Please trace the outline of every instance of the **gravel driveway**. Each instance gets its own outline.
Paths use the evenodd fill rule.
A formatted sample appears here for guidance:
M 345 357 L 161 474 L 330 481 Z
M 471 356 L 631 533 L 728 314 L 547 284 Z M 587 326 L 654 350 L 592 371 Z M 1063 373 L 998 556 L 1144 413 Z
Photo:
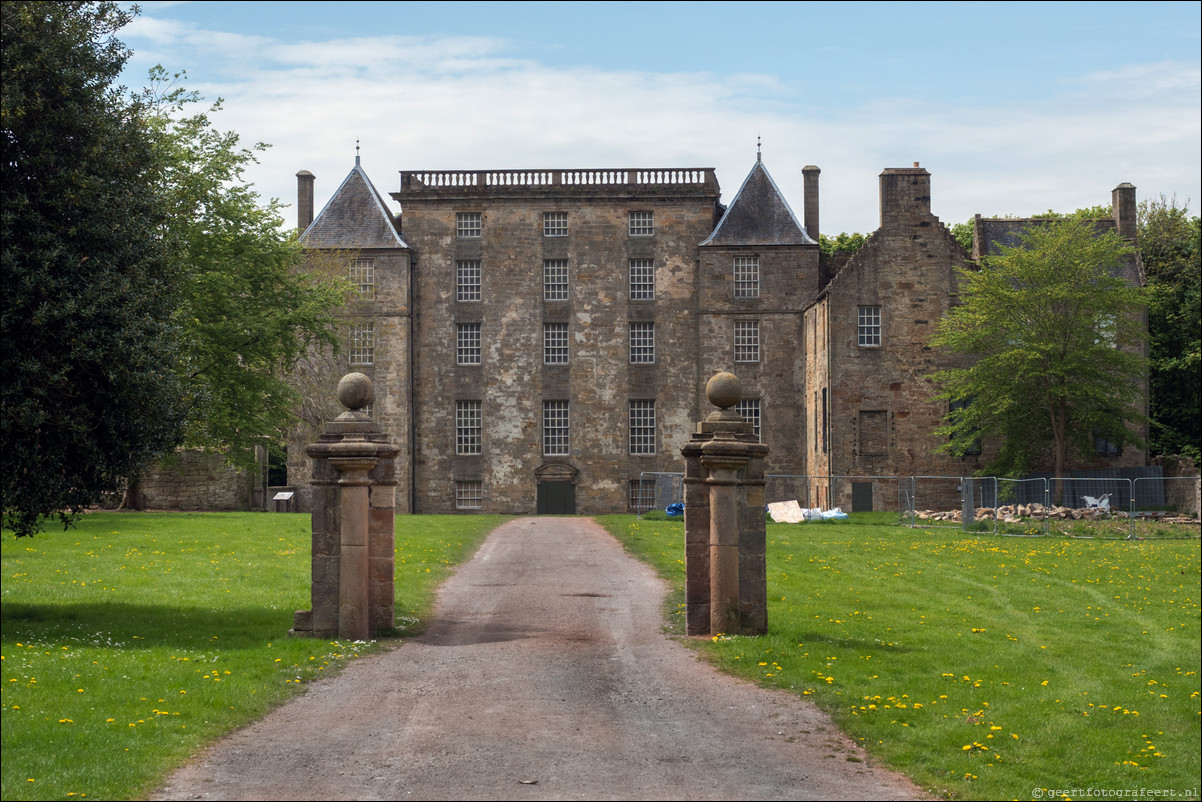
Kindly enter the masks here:
M 476 555 L 441 588 L 435 617 L 425 634 L 385 653 L 357 660 L 338 676 L 310 684 L 307 693 L 209 749 L 170 778 L 154 799 L 332 800 L 551 799 L 927 799 L 909 780 L 876 767 L 812 704 L 783 692 L 768 691 L 718 673 L 662 632 L 661 602 L 666 588 L 651 570 L 631 557 L 600 526 L 584 518 L 514 519 L 493 532 Z

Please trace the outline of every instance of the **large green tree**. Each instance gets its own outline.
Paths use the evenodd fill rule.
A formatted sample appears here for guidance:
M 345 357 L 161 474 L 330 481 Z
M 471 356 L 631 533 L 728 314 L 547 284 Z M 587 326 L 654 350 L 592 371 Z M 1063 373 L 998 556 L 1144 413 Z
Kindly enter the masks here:
M 981 268 L 961 270 L 959 301 L 940 322 L 932 344 L 946 353 L 969 356 L 970 367 L 940 371 L 934 377 L 941 388 L 940 396 L 957 408 L 938 433 L 949 438 L 942 450 L 961 454 L 983 438 L 995 438 L 1001 448 L 989 471 L 1015 475 L 1048 463 L 1057 477 L 1063 476 L 1072 453 L 1089 453 L 1101 439 L 1117 445 L 1140 440 L 1128 423 L 1143 420 L 1139 411 L 1145 390 L 1146 360 L 1142 355 L 1144 291 L 1126 276 L 1132 263 L 1131 247 L 1112 230 L 1103 232 L 1085 215 L 1032 224 L 1017 247 L 1002 247 L 997 255 L 986 257 Z
M 120 487 L 178 444 L 220 449 L 233 464 L 253 465 L 254 446 L 280 444 L 301 400 L 285 379 L 289 370 L 310 348 L 336 344 L 337 317 L 350 285 L 324 271 L 303 269 L 299 244 L 284 228 L 276 201 L 262 205 L 242 174 L 262 146 L 242 147 L 236 134 L 214 130 L 207 112 L 193 113 L 196 98 L 160 69 L 151 75 L 151 87 L 136 97 L 114 83 L 129 54 L 114 34 L 132 18 L 114 3 L 4 2 L 3 9 L 3 507 L 6 521 L 19 535 L 32 534 L 47 515 L 61 514 L 65 524 L 84 507 Z
M 192 112 L 200 98 L 178 86 L 179 78 L 160 69 L 153 70 L 146 100 L 153 107 L 158 157 L 164 166 L 161 199 L 168 216 L 166 235 L 175 244 L 183 279 L 183 295 L 176 317 L 183 341 L 179 373 L 189 401 L 185 445 L 220 450 L 232 464 L 254 465 L 254 447 L 280 444 L 302 400 L 286 376 L 310 349 L 337 345 L 338 315 L 351 286 L 345 279 L 307 266 L 296 238 L 284 228 L 277 200 L 262 204 L 243 172 L 265 146 L 242 147 L 237 133 L 218 131 L 209 117 L 220 109 L 220 101 L 207 111 Z
M 2 305 L 0 339 L 3 357 L 1 479 L 5 522 L 20 535 L 32 534 L 45 516 L 60 515 L 65 522 L 155 456 L 179 443 L 183 421 L 180 384 L 176 370 L 179 339 L 175 314 L 180 296 L 180 265 L 165 234 L 167 218 L 157 189 L 161 178 L 154 136 L 146 121 L 146 109 L 115 83 L 129 53 L 114 35 L 131 17 L 114 3 L 31 2 L 8 0 L 0 5 L 3 68 L 0 131 L 2 139 Z
M 1140 205 L 1139 241 L 1151 296 L 1148 307 L 1151 367 L 1151 443 L 1153 452 L 1159 454 L 1186 454 L 1197 460 L 1202 459 L 1202 270 L 1199 216 L 1190 215 L 1188 206 L 1162 196 L 1156 200 L 1146 200 Z

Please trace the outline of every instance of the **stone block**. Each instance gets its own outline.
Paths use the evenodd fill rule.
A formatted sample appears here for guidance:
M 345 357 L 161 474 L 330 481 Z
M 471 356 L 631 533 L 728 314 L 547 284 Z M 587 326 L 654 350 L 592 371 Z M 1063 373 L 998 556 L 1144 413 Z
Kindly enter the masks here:
M 311 589 L 313 632 L 338 632 L 339 587 L 340 566 L 338 557 L 314 555 L 312 571 L 313 577 Z
M 300 611 L 295 611 L 294 616 L 293 632 L 297 634 L 308 634 L 312 632 L 313 628 L 313 616 L 311 610 L 304 610 Z

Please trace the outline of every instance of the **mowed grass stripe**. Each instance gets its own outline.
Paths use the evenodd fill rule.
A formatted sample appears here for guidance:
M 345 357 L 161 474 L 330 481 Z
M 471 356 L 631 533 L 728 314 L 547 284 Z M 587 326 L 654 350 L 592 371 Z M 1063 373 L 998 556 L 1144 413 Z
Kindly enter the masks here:
M 943 797 L 970 799 L 1025 799 L 1049 789 L 1171 789 L 1196 796 L 1200 765 L 1200 552 L 1198 540 L 1114 541 L 1006 537 L 855 523 L 768 524 L 769 634 L 759 638 L 726 636 L 688 640 L 718 665 L 753 680 L 813 698 L 875 756 Z M 627 515 L 602 520 L 637 555 L 654 565 L 674 587 L 669 611 L 675 632 L 683 628 L 683 525 L 676 521 L 639 521 Z

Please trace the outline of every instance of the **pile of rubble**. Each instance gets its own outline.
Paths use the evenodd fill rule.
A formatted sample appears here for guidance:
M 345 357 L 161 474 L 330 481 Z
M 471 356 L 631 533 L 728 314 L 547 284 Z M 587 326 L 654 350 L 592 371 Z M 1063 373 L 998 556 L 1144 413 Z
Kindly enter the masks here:
M 1088 508 L 1073 508 L 1054 506 L 1048 507 L 1039 503 L 1006 505 L 997 508 L 981 507 L 976 509 L 974 515 L 975 519 L 992 519 L 996 516 L 1000 520 L 1007 523 L 1021 523 L 1025 519 L 1037 518 L 1084 520 L 1096 520 L 1125 519 L 1129 517 L 1125 511 L 1094 507 Z M 962 515 L 961 510 L 945 511 L 921 510 L 923 511 L 908 511 L 904 514 L 921 520 L 961 522 Z

